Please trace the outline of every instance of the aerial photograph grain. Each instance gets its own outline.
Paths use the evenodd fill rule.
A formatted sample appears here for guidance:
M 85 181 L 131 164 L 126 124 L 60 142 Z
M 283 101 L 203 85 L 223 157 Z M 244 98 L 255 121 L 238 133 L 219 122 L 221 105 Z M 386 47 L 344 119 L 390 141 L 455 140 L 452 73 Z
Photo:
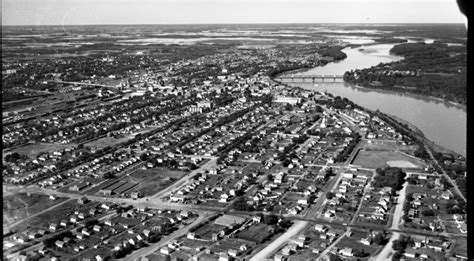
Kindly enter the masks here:
M 81 0 L 2 0 L 2 88 L 3 260 L 76 260 L 80 261 L 125 260 L 303 261 L 308 260 L 474 260 L 467 246 L 474 243 L 468 236 L 467 147 L 467 1 L 453 0 Z

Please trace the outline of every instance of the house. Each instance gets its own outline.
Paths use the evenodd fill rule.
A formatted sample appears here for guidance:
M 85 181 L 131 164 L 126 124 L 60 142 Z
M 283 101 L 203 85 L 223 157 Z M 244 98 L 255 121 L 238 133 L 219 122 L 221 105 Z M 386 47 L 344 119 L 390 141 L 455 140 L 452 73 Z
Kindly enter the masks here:
M 239 253 L 239 251 L 234 249 L 229 249 L 228 251 L 228 255 L 233 257 L 237 257 L 237 256 Z
M 257 223 L 257 224 L 261 222 L 262 218 L 261 216 L 255 216 L 252 218 L 253 222 Z
M 130 195 L 132 199 L 137 199 L 141 197 L 141 194 L 139 192 L 135 191 L 132 191 Z
M 146 229 L 142 231 L 144 232 L 143 233 L 145 237 L 149 237 L 150 235 L 150 230 Z
M 295 243 L 298 247 L 303 248 L 305 244 L 305 238 L 299 238 L 293 241 L 295 242 Z
M 73 186 L 69 187 L 69 190 L 72 191 L 79 191 L 87 187 L 88 185 L 88 183 L 84 182 L 80 182 L 82 183 L 76 184 Z
M 352 257 L 353 255 L 353 249 L 351 248 L 345 248 L 341 250 L 340 249 L 339 253 L 344 256 Z
M 288 244 L 290 245 L 286 245 L 282 250 L 282 254 L 286 256 L 291 255 L 296 249 L 296 245 L 294 244 Z
M 48 249 L 47 248 L 43 246 L 44 247 L 42 247 L 38 250 L 38 254 L 39 253 L 43 255 L 46 255 L 48 253 Z
M 78 202 L 80 204 L 84 204 L 90 201 L 89 200 L 87 197 L 83 197 L 79 199 Z
M 111 219 L 108 219 L 104 221 L 104 224 L 108 226 L 114 226 L 115 225 L 115 221 L 114 223 Z
M 281 254 L 276 254 L 274 257 L 274 261 L 283 261 L 288 260 L 285 258 L 287 257 Z
M 62 240 L 57 240 L 55 243 L 56 246 L 60 248 L 66 247 L 65 246 L 65 242 L 61 241 Z
M 37 230 L 37 232 L 35 233 L 35 237 L 38 236 L 36 237 L 41 237 L 45 235 L 46 234 L 46 230 L 42 229 L 41 229 Z
M 106 210 L 110 210 L 111 206 L 109 204 L 103 203 L 101 204 L 101 208 L 102 208 Z
M 168 247 L 163 247 L 160 249 L 160 253 L 167 255 L 169 255 L 173 250 Z
M 231 260 L 230 256 L 226 253 L 221 253 L 220 252 L 218 261 L 227 261 Z
M 70 243 L 72 239 L 68 237 L 64 237 L 63 240 L 65 244 L 69 244 L 69 241 Z
M 93 215 L 92 216 L 97 214 L 98 212 L 99 211 L 95 208 L 91 208 L 89 211 L 89 215 Z
M 373 238 L 369 237 L 367 238 L 363 238 L 359 241 L 363 244 L 366 245 L 371 245 L 373 240 L 371 239 Z
M 451 197 L 449 193 L 447 192 L 443 192 L 445 193 L 442 193 L 440 197 L 445 200 L 449 200 Z
M 58 225 L 56 223 L 52 223 L 51 225 L 50 223 L 49 229 L 53 231 L 56 231 L 58 229 Z
M 90 231 L 89 231 L 85 228 L 84 227 L 81 231 L 82 234 L 86 236 L 90 236 L 91 235 Z
M 326 233 L 329 237 L 336 237 L 337 235 L 337 233 L 333 230 L 331 230 Z
M 101 231 L 101 226 L 99 225 L 94 225 L 93 228 L 94 231 L 99 232 Z

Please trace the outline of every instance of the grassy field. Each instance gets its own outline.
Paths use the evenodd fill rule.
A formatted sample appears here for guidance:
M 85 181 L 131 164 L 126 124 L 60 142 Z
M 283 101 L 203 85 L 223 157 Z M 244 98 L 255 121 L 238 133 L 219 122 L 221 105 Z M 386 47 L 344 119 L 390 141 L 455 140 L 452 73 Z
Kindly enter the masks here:
M 351 248 L 354 250 L 352 251 L 358 250 L 362 250 L 366 253 L 369 254 L 364 258 L 360 258 L 360 260 L 367 260 L 369 256 L 373 254 L 377 249 L 377 246 L 368 246 L 364 245 L 356 240 L 355 238 L 345 237 L 335 246 L 340 249 L 347 248 Z
M 26 155 L 31 158 L 34 158 L 39 154 L 43 152 L 50 152 L 62 150 L 68 148 L 74 147 L 76 145 L 74 144 L 58 144 L 42 143 L 38 143 L 36 144 L 32 144 L 15 148 L 10 152 L 17 152 L 17 153 Z
M 125 136 L 117 138 L 111 137 L 106 137 L 95 140 L 84 144 L 85 147 L 89 147 L 93 148 L 100 149 L 107 147 L 107 146 L 112 147 L 123 142 L 125 142 L 135 137 L 131 134 L 128 135 L 123 135 Z
M 259 224 L 250 227 L 241 232 L 237 234 L 237 237 L 255 242 L 255 243 L 259 244 L 263 242 L 267 239 L 271 237 L 272 233 L 271 228 L 267 225 L 263 224 Z
M 409 151 L 413 151 L 417 149 L 417 146 L 413 145 L 403 145 L 394 141 L 392 141 L 370 140 L 370 144 L 368 140 L 362 140 L 360 143 L 360 147 L 365 148 L 369 150 L 371 149 L 376 150 L 385 150 L 389 151 L 398 150 Z
M 361 150 L 358 154 L 353 163 L 355 165 L 359 165 L 363 167 L 372 168 L 385 167 L 390 166 L 386 163 L 389 161 L 405 161 L 409 163 L 407 166 L 412 164 L 417 166 L 419 168 L 423 168 L 427 165 L 421 160 L 416 159 L 403 154 L 398 152 L 384 151 L 369 151 Z
M 147 170 L 140 169 L 135 172 L 129 176 L 123 178 L 124 181 L 134 182 L 140 184 L 133 190 L 138 190 L 141 194 L 145 196 L 149 196 L 153 195 L 157 193 L 188 173 L 181 171 L 170 170 L 166 168 L 153 168 L 151 169 L 145 169 Z
M 31 193 L 29 197 L 26 193 L 18 193 L 11 195 L 3 197 L 3 224 L 7 225 L 35 214 L 43 210 L 51 207 L 67 199 L 62 197 L 55 200 L 51 200 L 48 196 L 39 194 L 32 194 Z
M 40 228 L 44 229 L 49 227 L 50 224 L 54 222 L 58 222 L 63 219 L 67 219 L 67 213 L 71 212 L 78 204 L 77 201 L 73 200 L 61 205 L 56 207 L 51 210 L 34 217 L 25 222 L 20 223 L 12 229 L 19 231 L 22 231 L 28 228 Z
M 460 239 L 456 240 L 453 250 L 453 254 L 464 255 L 462 256 L 467 256 L 467 250 L 468 252 L 467 244 L 467 240 L 465 239 Z

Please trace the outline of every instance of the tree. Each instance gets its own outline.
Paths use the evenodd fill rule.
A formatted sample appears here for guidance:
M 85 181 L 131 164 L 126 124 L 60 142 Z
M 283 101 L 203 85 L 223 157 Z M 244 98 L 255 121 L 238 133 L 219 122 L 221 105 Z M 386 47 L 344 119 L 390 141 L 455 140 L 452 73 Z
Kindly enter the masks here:
M 236 210 L 243 211 L 253 211 L 254 209 L 254 207 L 250 205 L 246 202 L 245 197 L 242 196 L 242 197 L 237 198 L 233 205 Z
M 330 200 L 331 199 L 335 196 L 334 193 L 330 192 L 329 191 L 326 195 L 326 198 Z
M 271 173 L 269 173 L 268 175 L 267 173 L 266 179 L 271 182 L 272 180 L 273 182 L 273 177 Z
M 388 242 L 387 241 L 385 237 L 382 233 L 377 233 L 375 237 L 372 239 L 374 239 L 374 243 L 378 245 L 384 245 Z
M 359 257 L 364 257 L 368 255 L 368 253 L 365 253 L 364 249 L 355 249 L 353 253 L 354 256 Z
M 107 179 L 111 179 L 115 178 L 115 175 L 111 172 L 106 172 L 103 176 L 103 178 Z
M 96 219 L 91 219 L 93 220 L 90 220 L 86 222 L 85 223 L 85 227 L 91 227 L 98 224 L 100 222 Z
M 426 217 L 429 216 L 434 216 L 435 214 L 435 212 L 431 209 L 426 209 L 422 211 L 421 214 Z
M 264 215 L 264 223 L 268 225 L 273 225 L 278 223 L 278 218 L 277 216 L 273 214 L 268 214 L 270 215 Z

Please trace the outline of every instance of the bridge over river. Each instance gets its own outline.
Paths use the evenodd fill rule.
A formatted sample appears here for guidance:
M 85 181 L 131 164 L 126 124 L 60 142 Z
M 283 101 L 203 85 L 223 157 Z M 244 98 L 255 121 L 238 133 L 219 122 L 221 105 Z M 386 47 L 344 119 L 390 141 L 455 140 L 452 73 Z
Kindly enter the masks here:
M 303 82 L 309 82 L 307 83 L 314 82 L 312 83 L 321 82 L 344 82 L 343 75 L 282 75 L 275 78 L 278 80 L 282 82 L 296 82 L 294 83 Z

